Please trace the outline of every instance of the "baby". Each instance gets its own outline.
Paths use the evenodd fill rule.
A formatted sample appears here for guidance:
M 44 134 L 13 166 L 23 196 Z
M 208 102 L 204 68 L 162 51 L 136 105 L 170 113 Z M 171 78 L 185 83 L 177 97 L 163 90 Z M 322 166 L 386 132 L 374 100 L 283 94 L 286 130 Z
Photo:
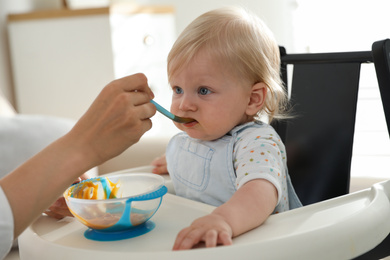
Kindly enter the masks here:
M 287 170 L 285 148 L 278 135 L 272 127 L 258 119 L 261 114 L 268 116 L 268 121 L 285 116 L 284 109 L 287 99 L 279 74 L 280 60 L 278 47 L 271 32 L 260 19 L 239 8 L 224 8 L 205 13 L 192 22 L 177 39 L 168 57 L 168 72 L 169 82 L 173 91 L 171 112 L 181 117 L 193 118 L 195 121 L 186 124 L 174 123 L 182 132 L 173 137 L 167 148 L 166 157 L 155 161 L 155 173 L 166 167 L 171 177 L 177 195 L 212 205 L 217 207 L 212 213 L 196 220 L 178 234 L 173 249 L 177 250 L 190 248 L 203 241 L 207 247 L 213 247 L 219 244 L 228 245 L 232 244 L 232 238 L 261 225 L 272 214 L 302 206 L 293 189 Z

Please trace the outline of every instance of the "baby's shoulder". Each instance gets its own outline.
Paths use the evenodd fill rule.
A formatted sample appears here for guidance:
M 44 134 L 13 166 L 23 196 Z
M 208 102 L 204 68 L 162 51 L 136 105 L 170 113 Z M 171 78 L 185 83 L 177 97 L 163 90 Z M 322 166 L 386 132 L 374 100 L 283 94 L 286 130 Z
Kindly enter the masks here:
M 279 136 L 272 126 L 264 123 L 260 125 L 254 125 L 256 126 L 246 128 L 239 132 L 237 134 L 235 145 L 236 148 L 241 147 L 254 147 L 268 145 L 280 147 L 282 149 L 284 149 L 284 145 Z
M 263 139 L 272 139 L 276 138 L 279 139 L 279 136 L 275 130 L 271 125 L 265 123 L 259 122 L 261 123 L 256 123 L 244 128 L 237 132 L 237 140 L 240 140 L 244 138 L 246 139 L 255 138 L 256 140 Z

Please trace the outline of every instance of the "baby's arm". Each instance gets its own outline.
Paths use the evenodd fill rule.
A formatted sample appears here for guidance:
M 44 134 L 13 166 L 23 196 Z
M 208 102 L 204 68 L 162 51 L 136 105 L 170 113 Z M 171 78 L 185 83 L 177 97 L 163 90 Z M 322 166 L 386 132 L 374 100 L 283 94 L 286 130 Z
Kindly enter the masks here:
M 218 244 L 228 245 L 232 244 L 232 238 L 261 225 L 275 209 L 278 199 L 278 195 L 275 186 L 266 180 L 260 179 L 256 179 L 245 184 L 233 195 L 229 201 L 217 208 L 210 214 L 195 220 L 190 226 L 180 231 L 173 246 L 173 250 L 178 250 L 189 249 L 200 242 L 205 242 L 206 247 L 214 247 Z

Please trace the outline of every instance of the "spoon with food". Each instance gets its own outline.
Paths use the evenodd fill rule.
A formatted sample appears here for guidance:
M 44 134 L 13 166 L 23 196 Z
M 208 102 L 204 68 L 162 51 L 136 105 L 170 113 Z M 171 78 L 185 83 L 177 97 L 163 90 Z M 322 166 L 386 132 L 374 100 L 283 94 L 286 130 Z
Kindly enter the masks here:
M 150 100 L 151 103 L 155 105 L 157 110 L 162 114 L 172 120 L 179 123 L 187 123 L 195 121 L 194 119 L 189 118 L 185 118 L 177 116 L 173 114 L 164 108 L 153 100 Z

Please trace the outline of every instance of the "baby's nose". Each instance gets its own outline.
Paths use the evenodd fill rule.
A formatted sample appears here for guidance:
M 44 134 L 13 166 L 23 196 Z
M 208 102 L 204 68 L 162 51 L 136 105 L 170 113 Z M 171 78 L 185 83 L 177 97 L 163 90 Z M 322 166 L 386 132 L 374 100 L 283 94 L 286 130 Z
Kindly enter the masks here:
M 196 109 L 196 105 L 194 101 L 191 97 L 185 96 L 183 96 L 181 101 L 180 104 L 179 109 L 183 111 L 195 111 Z

